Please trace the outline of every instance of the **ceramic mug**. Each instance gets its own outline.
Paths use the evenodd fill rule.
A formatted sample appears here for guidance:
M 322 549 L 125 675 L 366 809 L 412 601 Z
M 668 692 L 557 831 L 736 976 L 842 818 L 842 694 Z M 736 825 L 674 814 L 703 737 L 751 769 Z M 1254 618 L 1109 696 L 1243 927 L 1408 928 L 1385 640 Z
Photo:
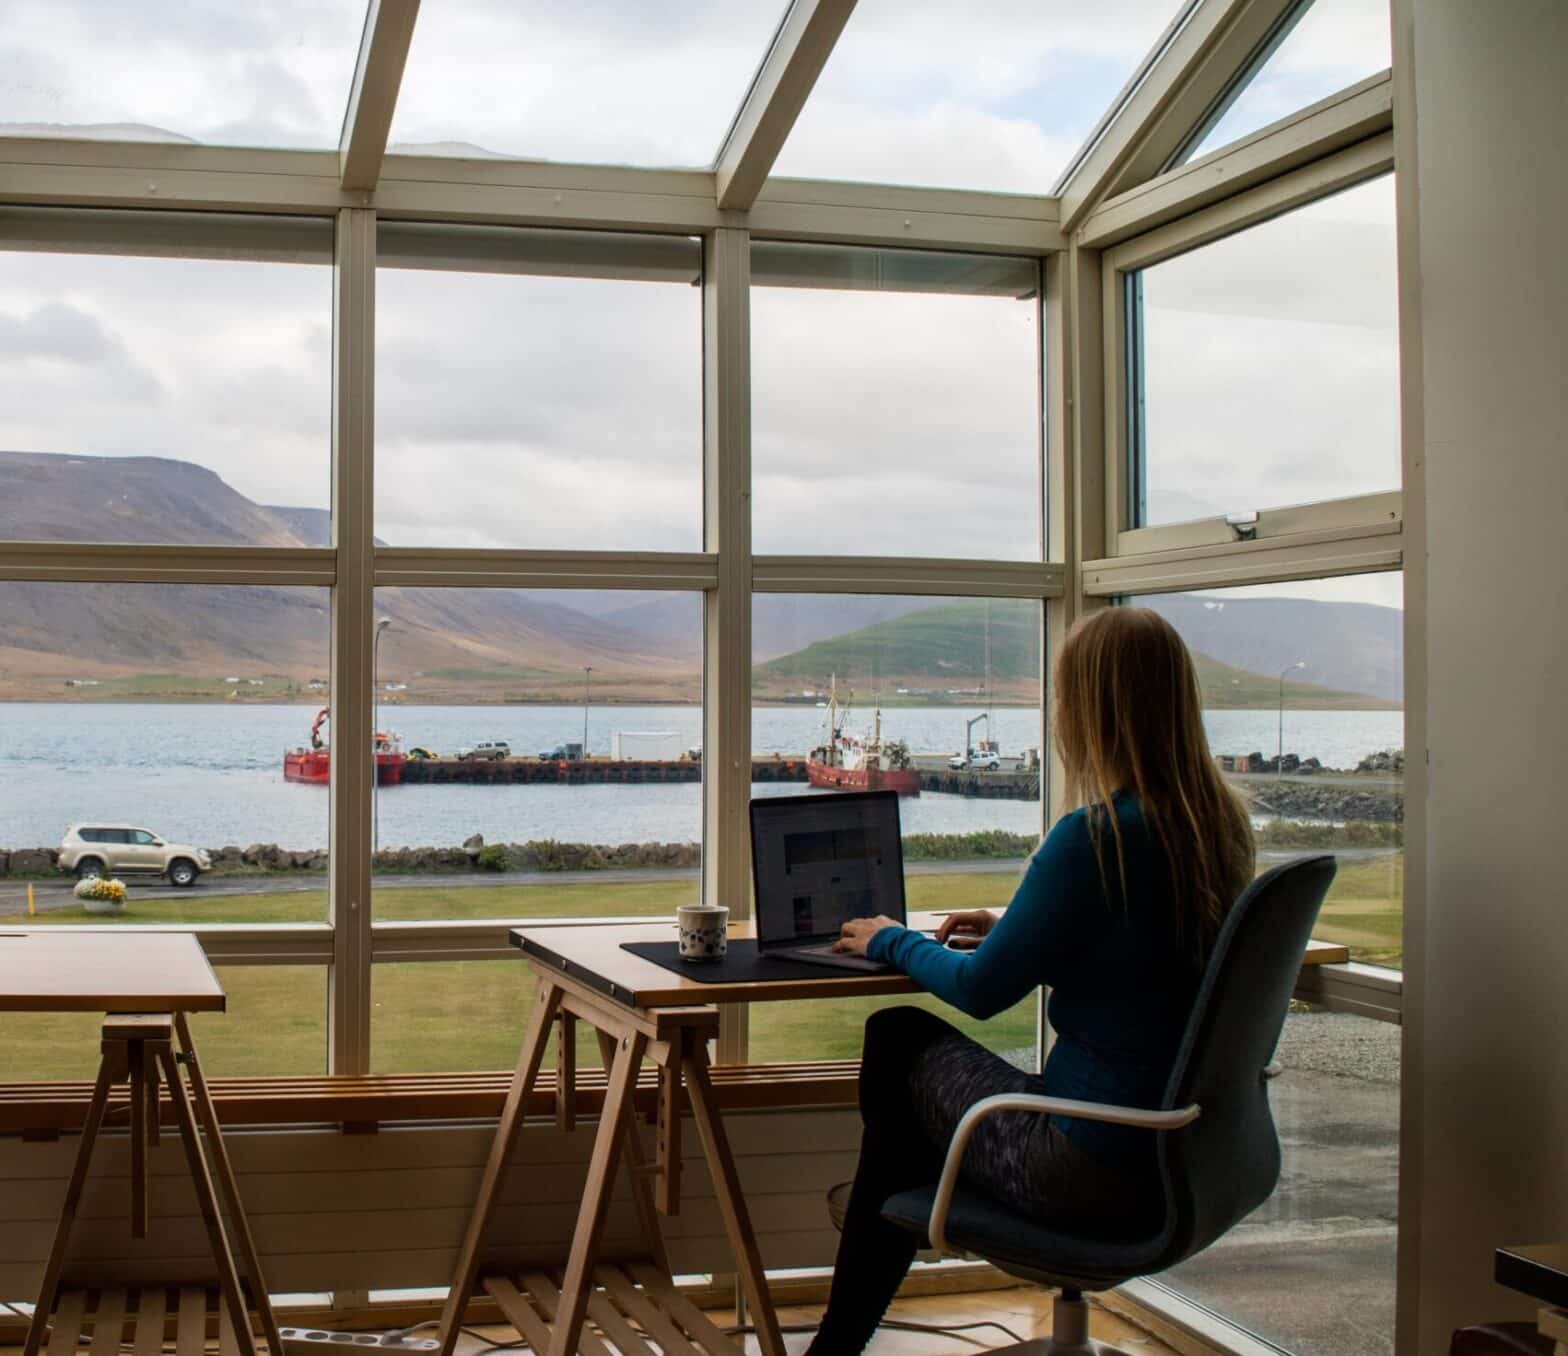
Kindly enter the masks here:
M 729 912 L 728 907 L 693 904 L 678 906 L 677 923 L 679 935 L 678 950 L 681 960 L 689 962 L 717 961 L 727 953 L 727 924 Z

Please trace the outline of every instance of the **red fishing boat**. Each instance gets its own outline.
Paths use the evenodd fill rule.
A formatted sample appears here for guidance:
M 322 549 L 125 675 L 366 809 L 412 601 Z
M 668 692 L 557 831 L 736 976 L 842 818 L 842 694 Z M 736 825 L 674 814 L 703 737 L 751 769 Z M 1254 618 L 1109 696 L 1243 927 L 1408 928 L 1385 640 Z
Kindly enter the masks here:
M 327 785 L 330 779 L 330 748 L 322 733 L 323 727 L 330 719 L 330 708 L 321 708 L 311 728 L 309 745 L 284 752 L 284 780 Z M 373 748 L 377 771 L 377 782 L 382 785 L 400 784 L 402 768 L 406 758 L 398 734 L 379 732 L 373 734 Z
M 902 741 L 883 741 L 880 707 L 875 708 L 872 731 L 861 735 L 849 734 L 844 728 L 849 712 L 848 703 L 841 705 L 837 697 L 835 674 L 830 687 L 826 742 L 811 752 L 806 766 L 809 785 L 840 790 L 891 790 L 901 795 L 912 796 L 920 793 L 920 774 L 910 763 L 908 748 Z

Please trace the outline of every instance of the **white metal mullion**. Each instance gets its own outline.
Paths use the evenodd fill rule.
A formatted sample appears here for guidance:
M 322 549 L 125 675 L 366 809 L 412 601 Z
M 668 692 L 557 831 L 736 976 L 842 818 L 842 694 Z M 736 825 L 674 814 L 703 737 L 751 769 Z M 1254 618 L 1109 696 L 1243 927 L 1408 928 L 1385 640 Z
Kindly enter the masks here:
M 332 218 L 344 208 L 365 206 L 368 193 L 342 187 L 339 153 L 0 137 L 0 203 L 69 209 L 136 209 L 139 217 L 168 212 Z M 379 219 L 705 235 L 737 218 L 717 207 L 714 172 L 515 161 L 482 161 L 387 154 L 373 193 Z M 775 178 L 769 180 L 744 220 L 755 237 L 1018 254 L 1040 254 L 1064 248 L 1056 198 L 974 191 Z M 134 227 L 147 240 L 145 222 Z
M 354 1075 L 369 1071 L 371 960 L 371 801 L 375 773 L 372 758 L 373 477 L 375 217 L 369 210 L 346 210 L 339 215 L 334 288 L 333 532 L 338 564 L 332 611 L 331 676 L 334 755 L 331 759 L 330 824 L 331 863 L 329 917 L 333 930 L 333 960 L 329 988 L 329 1070 Z
M 1063 229 L 1076 230 L 1092 207 L 1105 198 L 1155 176 L 1294 7 L 1298 0 L 1201 0 L 1072 171 L 1060 190 Z
M 1392 76 L 1387 70 L 1215 152 L 1170 171 L 1101 204 L 1085 220 L 1077 236 L 1082 244 L 1104 248 L 1283 176 L 1355 144 L 1389 131 L 1392 126 Z
M 1387 132 L 1324 156 L 1309 164 L 1130 239 L 1105 253 L 1109 270 L 1121 274 L 1148 267 L 1239 232 L 1390 172 L 1394 167 L 1393 133 Z
M 733 919 L 749 917 L 751 902 L 748 808 L 751 789 L 751 555 L 750 238 L 745 230 L 725 227 L 705 240 L 704 311 L 705 546 L 716 557 L 717 585 L 705 594 L 702 899 L 729 908 Z M 727 1005 L 721 1017 L 719 1057 L 722 1062 L 743 1062 L 746 1056 L 747 1012 L 741 1005 Z
M 1222 516 L 1122 530 L 1117 536 L 1115 550 L 1106 554 L 1120 557 L 1139 556 L 1147 560 L 1176 557 L 1173 553 L 1200 550 L 1240 552 L 1275 549 L 1282 545 L 1343 540 L 1398 533 L 1402 526 L 1404 497 L 1400 489 L 1260 510 L 1251 540 L 1241 542 Z
M 769 592 L 855 593 L 1048 598 L 1061 596 L 1065 589 L 1065 571 L 1060 564 L 1037 562 L 1001 562 L 969 559 L 796 556 L 769 555 L 753 558 L 754 589 Z
M 387 141 L 418 12 L 419 0 L 369 0 L 359 53 L 348 99 L 339 151 L 341 186 L 346 190 L 370 191 L 376 188 L 385 154 Z
M 556 551 L 492 551 L 380 547 L 375 551 L 375 583 L 382 587 L 480 587 L 693 590 L 714 588 L 717 582 L 717 556 L 711 553 Z
M 749 209 L 770 172 L 854 8 L 855 0 L 792 0 L 772 48 L 758 72 L 718 156 L 716 167 L 716 202 L 721 209 Z
M 248 584 L 290 586 L 331 586 L 335 577 L 335 557 L 330 550 L 267 548 L 12 542 L 0 544 L 0 580 L 124 583 Z

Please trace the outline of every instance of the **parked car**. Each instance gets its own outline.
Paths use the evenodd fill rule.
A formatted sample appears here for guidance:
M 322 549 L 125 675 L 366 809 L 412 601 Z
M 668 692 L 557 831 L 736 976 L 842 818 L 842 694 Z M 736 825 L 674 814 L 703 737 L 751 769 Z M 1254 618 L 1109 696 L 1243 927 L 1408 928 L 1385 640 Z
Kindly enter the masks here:
M 201 872 L 211 869 L 211 858 L 205 850 L 188 845 L 168 842 L 149 830 L 137 826 L 101 824 L 68 826 L 62 841 L 57 865 L 60 870 L 74 873 L 80 879 L 90 879 L 109 874 L 166 876 L 172 885 L 183 888 L 193 885 Z
M 457 757 L 460 761 L 477 760 L 499 760 L 511 757 L 511 751 L 508 743 L 504 741 L 483 741 L 471 747 L 465 747 L 458 750 Z
M 583 745 L 579 742 L 568 742 L 557 746 L 554 750 L 540 752 L 539 757 L 541 761 L 582 761 L 584 754 Z

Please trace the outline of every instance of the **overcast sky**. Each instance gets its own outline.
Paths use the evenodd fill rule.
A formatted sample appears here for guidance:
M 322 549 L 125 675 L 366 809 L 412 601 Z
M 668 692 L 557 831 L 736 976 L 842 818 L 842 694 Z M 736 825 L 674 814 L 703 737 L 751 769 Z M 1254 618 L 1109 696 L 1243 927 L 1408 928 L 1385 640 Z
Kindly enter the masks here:
M 699 292 L 689 286 L 383 270 L 379 303 L 377 532 L 406 544 L 692 548 L 700 545 L 701 401 Z M 1035 303 L 1005 298 L 759 288 L 753 309 L 757 549 L 1026 556 L 1035 550 Z M 172 456 L 200 462 L 258 502 L 328 506 L 331 285 L 326 267 L 0 253 L 0 449 Z M 1386 180 L 1153 270 L 1147 277 L 1152 520 L 1393 488 L 1398 483 L 1392 199 Z M 778 164 L 778 172 L 1045 193 L 1178 8 L 1175 0 L 972 0 L 968 4 L 862 0 Z M 502 153 L 653 164 L 709 163 L 784 11 L 783 1 L 424 0 L 393 133 L 396 142 L 464 142 Z M 204 141 L 246 145 L 335 146 L 363 19 L 363 2 L 182 0 L 132 6 L 108 0 L 8 0 L 0 45 L 0 124 L 137 124 Z M 1216 141 L 1359 79 L 1387 63 L 1386 12 L 1368 0 L 1319 0 L 1216 135 Z

